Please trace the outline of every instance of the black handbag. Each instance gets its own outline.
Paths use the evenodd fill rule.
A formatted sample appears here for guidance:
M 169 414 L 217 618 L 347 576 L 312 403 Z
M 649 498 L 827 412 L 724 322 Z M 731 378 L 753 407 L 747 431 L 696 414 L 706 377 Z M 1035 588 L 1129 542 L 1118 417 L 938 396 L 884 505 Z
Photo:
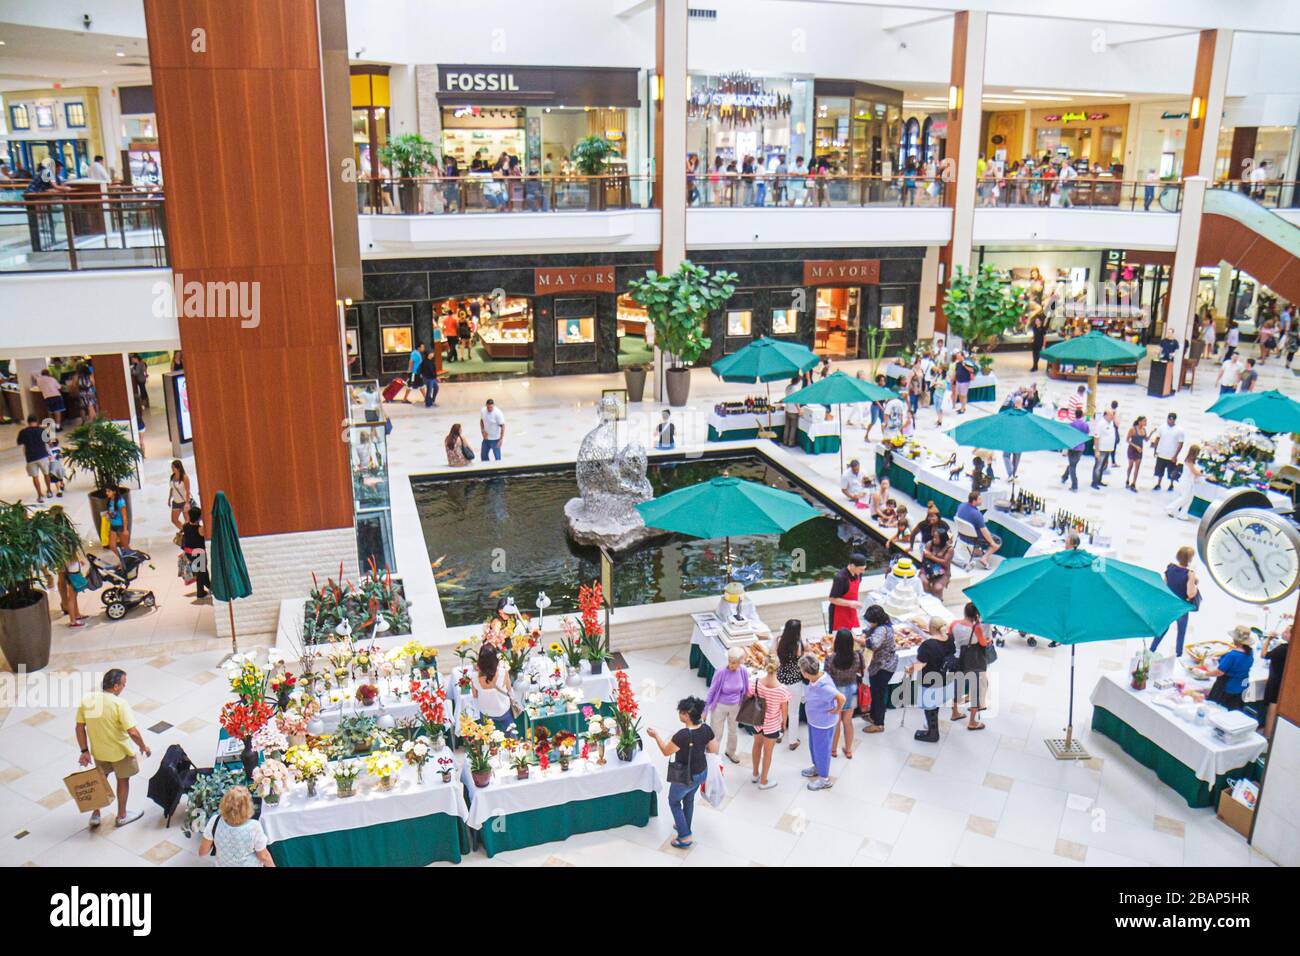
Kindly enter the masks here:
M 691 767 L 693 752 L 694 730 L 688 728 L 688 745 L 686 758 L 684 762 L 672 761 L 667 768 L 667 778 L 668 782 L 682 785 L 689 784 L 692 778 Z

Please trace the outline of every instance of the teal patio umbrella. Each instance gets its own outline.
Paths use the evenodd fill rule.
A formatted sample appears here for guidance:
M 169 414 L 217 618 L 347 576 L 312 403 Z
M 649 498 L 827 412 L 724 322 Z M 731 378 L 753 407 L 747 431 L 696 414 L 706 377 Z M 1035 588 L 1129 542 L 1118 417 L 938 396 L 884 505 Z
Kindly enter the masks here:
M 1135 364 L 1146 355 L 1146 347 L 1094 331 L 1055 343 L 1042 351 L 1041 356 L 1055 363 L 1089 367 L 1089 392 L 1087 414 L 1091 419 L 1095 412 L 1095 397 L 1098 381 L 1099 367 L 1107 365 Z
M 796 404 L 817 404 L 836 406 L 866 402 L 885 401 L 898 397 L 898 393 L 886 387 L 837 371 L 805 388 L 798 390 L 787 397 L 786 402 Z M 837 416 L 840 438 L 840 470 L 843 471 L 843 430 L 842 411 L 837 407 Z
M 770 382 L 790 379 L 817 366 L 819 359 L 810 349 L 801 344 L 760 337 L 733 353 L 713 363 L 711 368 L 715 375 L 727 382 L 764 383 L 770 409 Z M 766 438 L 773 437 L 770 411 L 767 433 L 759 436 Z
M 238 654 L 233 608 L 233 602 L 238 599 L 249 597 L 252 593 L 251 583 L 241 548 L 237 527 L 232 509 L 224 492 L 218 491 L 213 500 L 208 551 L 211 590 L 214 598 L 227 603 L 230 619 L 232 646 L 232 654 Z
M 1030 451 L 1063 450 L 1073 448 L 1085 439 L 1078 429 L 1064 423 L 1019 408 L 1009 408 L 992 415 L 966 421 L 947 432 L 961 446 L 990 449 L 1015 454 Z M 1015 479 L 1011 478 L 1013 495 Z
M 1004 560 L 995 572 L 963 591 L 979 610 L 982 621 L 1071 645 L 1069 717 L 1064 740 L 1048 740 L 1048 745 L 1058 759 L 1088 759 L 1088 754 L 1073 741 L 1075 644 L 1127 638 L 1152 638 L 1163 634 L 1174 621 L 1195 608 L 1173 594 L 1158 573 L 1121 561 L 1098 557 L 1080 549 L 1068 549 L 1053 554 Z
M 703 539 L 725 538 L 726 542 L 726 559 L 728 578 L 731 568 L 729 538 L 733 535 L 780 534 L 821 514 L 799 495 L 762 484 L 724 475 L 667 494 L 635 506 L 648 527 L 684 534 Z
M 1227 420 L 1253 424 L 1260 431 L 1274 434 L 1300 432 L 1300 403 L 1276 390 L 1260 392 L 1233 393 L 1224 395 L 1207 410 Z

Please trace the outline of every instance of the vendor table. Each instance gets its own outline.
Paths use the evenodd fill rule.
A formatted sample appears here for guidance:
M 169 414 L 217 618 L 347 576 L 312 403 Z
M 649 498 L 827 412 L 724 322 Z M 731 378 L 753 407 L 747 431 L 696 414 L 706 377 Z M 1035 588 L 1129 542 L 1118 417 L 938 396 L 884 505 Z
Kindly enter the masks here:
M 977 373 L 972 380 L 968 395 L 968 403 L 996 401 L 997 376 L 992 373 L 987 374 Z M 888 387 L 897 388 L 904 374 L 909 374 L 911 369 L 890 361 L 884 366 L 883 371 Z
M 601 767 L 594 759 L 574 759 L 568 772 L 554 765 L 543 772 L 535 766 L 526 780 L 518 780 L 513 769 L 495 770 L 491 784 L 483 788 L 474 787 L 467 763 L 462 770 L 462 779 L 469 801 L 469 812 L 465 822 L 490 857 L 500 852 L 562 840 L 575 834 L 610 829 L 628 825 L 644 827 L 658 812 L 657 795 L 662 783 L 652 760 L 640 750 L 629 763 L 615 758 L 612 740 L 607 744 L 608 763 Z
M 1138 691 L 1108 675 L 1102 675 L 1090 696 L 1093 706 L 1092 729 L 1115 741 L 1130 756 L 1155 772 L 1162 782 L 1174 789 L 1192 807 L 1212 806 L 1228 775 L 1256 760 L 1268 745 L 1265 739 L 1256 732 L 1241 743 L 1225 744 L 1217 739 L 1212 727 L 1196 725 L 1181 719 L 1170 709 L 1156 705 L 1155 700 L 1160 692 L 1150 689 Z M 1212 710 L 1218 705 L 1206 704 Z
M 960 504 L 966 501 L 970 490 L 969 484 L 964 485 L 946 478 L 928 468 L 919 461 L 910 459 L 899 453 L 892 454 L 890 465 L 886 469 L 883 445 L 876 444 L 875 449 L 877 477 L 887 477 L 894 489 L 913 498 L 917 503 L 924 506 L 933 501 L 943 517 L 949 519 L 954 517 Z
M 464 821 L 470 815 L 461 782 L 453 775 L 452 782 L 444 784 L 431 766 L 426 766 L 424 784 L 417 782 L 415 767 L 404 766 L 393 789 L 382 791 L 365 775 L 357 779 L 355 796 L 339 799 L 333 778 L 321 779 L 316 797 L 307 796 L 305 784 L 298 784 L 275 806 L 263 803 L 260 821 L 268 840 L 270 853 L 278 866 L 422 866 L 439 861 L 457 862 L 472 848 Z
M 752 439 L 757 437 L 760 430 L 768 428 L 769 418 L 768 414 L 741 413 L 723 416 L 712 410 L 708 416 L 708 440 L 714 442 Z M 784 427 L 785 413 L 781 410 L 772 412 L 770 420 L 772 430 L 779 432 Z
M 607 663 L 600 674 L 593 675 L 585 669 L 581 671 L 581 679 L 577 687 L 584 703 L 596 704 L 613 699 L 616 682 L 613 671 Z M 463 666 L 455 666 L 448 683 L 448 695 L 452 704 L 454 721 L 458 723 L 462 710 L 475 718 L 480 716 L 477 705 L 477 700 L 470 691 L 462 691 L 459 686 L 460 676 L 473 671 Z M 525 713 L 527 696 L 532 689 L 530 684 L 522 679 L 512 683 L 511 696 L 515 714 L 522 719 Z M 570 713 L 549 716 L 536 722 L 551 729 L 574 729 L 569 725 L 580 717 L 580 710 Z
M 1211 503 L 1224 497 L 1230 492 L 1237 489 L 1214 483 L 1201 478 L 1196 481 L 1193 487 L 1193 497 L 1188 509 L 1189 516 L 1200 518 Z M 1290 497 L 1268 489 L 1264 489 L 1265 493 L 1276 508 L 1289 509 L 1291 505 Z

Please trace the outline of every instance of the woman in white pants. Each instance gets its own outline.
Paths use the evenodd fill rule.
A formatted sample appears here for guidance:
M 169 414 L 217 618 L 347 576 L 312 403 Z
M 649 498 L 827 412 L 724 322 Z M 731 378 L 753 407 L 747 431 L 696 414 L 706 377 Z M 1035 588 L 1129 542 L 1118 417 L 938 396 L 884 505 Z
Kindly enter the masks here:
M 1188 450 L 1184 460 L 1182 472 L 1177 485 L 1178 495 L 1176 501 L 1167 508 L 1167 513 L 1185 521 L 1191 517 L 1189 511 L 1193 499 L 1196 480 L 1200 478 L 1202 473 L 1197 464 L 1200 451 L 1199 445 L 1193 444 Z
M 777 661 L 777 679 L 789 694 L 786 740 L 790 750 L 796 749 L 800 744 L 799 713 L 805 687 L 798 662 L 805 649 L 801 639 L 801 622 L 795 618 L 787 621 L 781 634 L 772 639 L 770 653 Z

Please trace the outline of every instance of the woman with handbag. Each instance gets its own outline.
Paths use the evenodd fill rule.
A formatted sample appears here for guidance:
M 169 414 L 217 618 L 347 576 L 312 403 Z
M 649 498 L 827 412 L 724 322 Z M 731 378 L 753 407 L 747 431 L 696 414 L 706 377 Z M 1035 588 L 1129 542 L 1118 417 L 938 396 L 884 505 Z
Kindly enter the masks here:
M 984 729 L 985 725 L 978 720 L 979 711 L 987 708 L 983 705 L 983 695 L 987 685 L 986 673 L 992 649 L 990 639 L 980 620 L 980 613 L 973 603 L 968 602 L 965 607 L 963 620 L 951 623 L 949 633 L 954 642 L 959 659 L 960 672 L 968 683 L 968 692 L 971 696 L 967 729 L 972 731 Z M 952 720 L 960 720 L 964 715 L 959 711 L 958 698 L 954 695 Z
M 474 459 L 474 452 L 463 436 L 460 423 L 454 423 L 444 441 L 448 465 L 452 467 L 461 467 L 468 466 Z
M 814 791 L 830 788 L 833 784 L 830 778 L 831 743 L 834 731 L 840 724 L 840 715 L 844 707 L 850 703 L 836 688 L 833 681 L 813 654 L 804 654 L 799 661 L 800 672 L 807 682 L 805 697 L 805 711 L 809 726 L 809 746 L 812 765 L 800 772 L 804 778 L 810 778 L 806 788 Z
M 804 646 L 801 640 L 801 622 L 797 619 L 787 620 L 782 632 L 774 641 L 770 653 L 777 662 L 777 678 L 789 694 L 786 736 L 790 750 L 796 750 L 800 743 L 799 730 L 799 710 L 804 694 L 804 682 L 799 669 L 799 658 L 804 654 Z
M 669 785 L 668 799 L 677 835 L 670 845 L 685 850 L 693 845 L 692 822 L 695 795 L 707 777 L 707 753 L 717 753 L 718 743 L 711 727 L 703 722 L 704 701 L 692 696 L 679 701 L 677 707 L 679 719 L 683 725 L 666 743 L 654 728 L 647 728 L 647 735 L 657 743 L 663 755 L 672 757 L 667 774 Z
M 1253 650 L 1253 637 L 1250 629 L 1238 624 L 1230 633 L 1234 648 L 1221 655 L 1216 664 L 1207 664 L 1207 672 L 1216 679 L 1205 699 L 1219 704 L 1229 710 L 1241 710 L 1244 706 L 1244 694 L 1249 684 L 1254 661 Z
M 184 517 L 193 503 L 190 480 L 180 459 L 174 459 L 171 464 L 171 470 L 168 494 L 168 504 L 171 514 L 171 521 L 174 527 L 179 531 L 184 527 Z
M 760 723 L 756 725 L 752 753 L 752 782 L 758 784 L 759 789 L 765 790 L 777 786 L 777 781 L 768 779 L 775 744 L 780 737 L 787 718 L 790 695 L 780 682 L 777 675 L 778 661 L 769 657 L 765 675 L 752 684 L 753 693 L 763 705 L 763 716 Z
M 726 735 L 725 755 L 734 765 L 740 762 L 737 754 L 739 717 L 742 703 L 750 693 L 749 673 L 742 665 L 745 653 L 739 646 L 728 649 L 726 666 L 717 670 L 712 678 L 703 712 L 715 737 L 721 741 L 725 727 Z
M 83 570 L 79 552 L 58 572 L 57 583 L 61 606 L 68 619 L 68 627 L 82 627 L 89 618 L 80 614 L 77 595 L 88 588 L 88 581 Z
M 1191 604 L 1198 610 L 1201 602 L 1198 579 L 1195 573 L 1189 566 L 1195 551 L 1189 546 L 1182 546 L 1176 553 L 1176 561 L 1169 564 L 1164 573 L 1166 585 L 1174 595 Z M 1179 617 L 1176 622 L 1177 633 L 1175 657 L 1182 657 L 1190 612 Z M 1167 628 L 1165 633 L 1155 638 L 1149 649 L 1154 653 L 1169 630 Z
M 888 614 L 880 605 L 870 605 L 864 613 L 864 631 L 867 637 L 867 645 L 871 654 L 868 673 L 870 692 L 870 721 L 864 728 L 865 733 L 883 733 L 890 684 L 897 665 L 897 657 L 893 626 Z
M 825 660 L 825 671 L 835 685 L 835 690 L 845 698 L 839 713 L 831 744 L 831 758 L 837 758 L 841 732 L 844 738 L 844 751 L 846 758 L 852 759 L 853 731 L 852 718 L 859 701 L 860 688 L 866 675 L 866 664 L 863 654 L 855 648 L 851 630 L 842 627 L 835 634 L 832 653 Z

